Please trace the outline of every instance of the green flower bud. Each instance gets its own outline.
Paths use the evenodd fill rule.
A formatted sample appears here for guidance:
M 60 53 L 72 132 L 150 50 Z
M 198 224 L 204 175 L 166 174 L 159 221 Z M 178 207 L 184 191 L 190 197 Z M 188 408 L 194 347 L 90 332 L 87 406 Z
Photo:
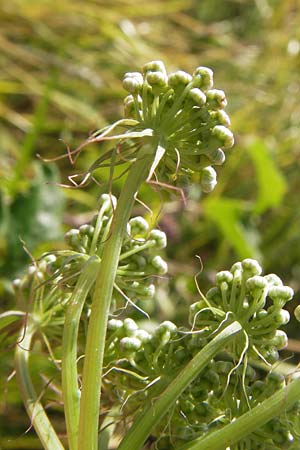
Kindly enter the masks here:
M 233 278 L 233 276 L 231 272 L 229 271 L 225 271 L 225 270 L 217 273 L 215 279 L 216 279 L 216 283 L 219 285 L 223 282 L 225 282 L 229 284 L 232 282 Z
M 133 319 L 129 318 L 126 318 L 123 323 L 123 326 L 124 332 L 127 337 L 130 336 L 135 336 L 136 332 L 138 329 L 138 327 L 136 323 Z
M 267 280 L 263 277 L 257 275 L 250 278 L 246 281 L 246 286 L 249 291 L 254 291 L 261 290 L 265 289 L 268 285 Z
M 192 80 L 192 78 L 190 74 L 181 70 L 178 71 L 170 74 L 169 73 L 168 80 L 169 86 L 176 90 L 178 89 L 182 89 L 189 84 Z
M 189 356 L 185 348 L 179 347 L 181 348 L 177 348 L 174 353 L 174 358 L 175 358 L 177 362 L 182 363 L 186 362 L 189 358 Z
M 273 274 L 267 274 L 269 275 L 265 275 L 264 277 L 268 282 L 270 286 L 282 286 L 282 284 L 283 284 L 281 280 L 277 275 Z
M 205 105 L 206 101 L 206 97 L 204 93 L 198 88 L 192 88 L 189 92 L 187 98 L 192 100 L 193 101 L 195 105 L 200 107 Z
M 242 271 L 240 270 L 242 270 L 242 266 L 241 262 L 237 262 L 233 264 L 230 270 L 233 274 L 234 274 L 236 270 Z
M 217 125 L 222 125 L 228 128 L 229 126 L 230 128 L 231 123 L 230 119 L 227 113 L 223 110 L 219 109 L 220 110 L 216 110 L 210 111 L 210 115 L 211 119 L 215 121 Z
M 293 298 L 294 293 L 293 289 L 288 286 L 272 286 L 269 290 L 268 294 L 271 299 L 276 303 L 281 301 L 285 303 Z
M 267 361 L 271 364 L 272 364 L 276 363 L 279 359 L 279 354 L 276 348 L 271 346 L 269 348 L 264 351 L 261 351 L 262 354 Z
M 123 327 L 123 322 L 121 320 L 115 319 L 114 318 L 109 320 L 107 326 L 108 330 L 113 331 L 113 332 L 119 330 Z
M 145 258 L 143 256 L 136 254 L 137 255 L 132 255 L 131 258 L 134 263 L 139 270 L 142 269 L 144 269 L 146 266 L 147 262 Z
M 18 278 L 12 281 L 12 285 L 15 292 L 15 293 L 19 293 L 18 292 L 21 288 L 22 284 L 22 280 Z
M 166 235 L 163 231 L 156 229 L 154 229 L 150 231 L 149 236 L 149 240 L 152 240 L 154 243 L 154 247 L 157 249 L 161 249 L 165 248 L 167 244 L 167 240 Z
M 79 231 L 80 235 L 85 236 L 92 237 L 94 233 L 94 228 L 93 226 L 88 224 L 84 224 L 79 227 Z
M 227 375 L 234 366 L 232 362 L 228 361 L 216 361 L 214 367 L 217 373 L 223 375 Z
M 174 333 L 177 331 L 177 326 L 173 323 L 170 321 L 163 321 L 159 326 L 157 330 L 159 330 L 160 333 L 165 333 L 163 332 L 168 331 L 173 334 Z
M 127 352 L 135 352 L 140 349 L 142 344 L 140 340 L 135 337 L 125 337 L 120 340 L 120 347 L 121 349 L 126 351 Z
M 263 319 L 268 316 L 269 312 L 264 309 L 262 309 L 256 313 L 256 319 L 259 320 Z
M 207 91 L 206 95 L 209 106 L 213 109 L 221 109 L 225 108 L 227 104 L 227 100 L 225 94 L 223 90 L 216 89 L 212 89 Z
M 128 95 L 124 100 L 124 113 L 125 117 L 135 117 L 135 103 L 134 99 L 132 95 Z M 141 106 L 141 102 L 139 102 L 140 104 Z
M 214 410 L 208 402 L 201 402 L 196 404 L 195 410 L 197 414 L 197 415 L 209 418 L 213 416 Z
M 147 221 L 142 217 L 140 215 L 129 220 L 130 229 L 130 233 L 132 237 L 145 234 L 148 230 L 149 229 L 149 225 Z
M 219 288 L 218 287 L 214 287 L 210 289 L 209 289 L 206 294 L 206 297 L 208 301 L 212 301 L 216 304 L 220 304 L 220 303 L 222 299 L 221 292 Z
M 217 175 L 215 170 L 210 166 L 206 166 L 208 167 L 203 168 L 201 172 L 201 179 L 200 183 L 202 191 L 206 193 L 212 192 L 215 187 L 217 183 Z
M 277 350 L 281 350 L 285 348 L 288 344 L 288 338 L 286 333 L 282 330 L 276 330 L 276 332 L 275 336 L 272 340 L 272 344 L 276 347 Z
M 149 85 L 153 88 L 158 90 L 158 93 L 163 90 L 167 87 L 168 80 L 167 75 L 161 72 L 150 72 L 148 73 L 147 74 L 146 79 Z
M 279 326 L 281 325 L 285 325 L 289 322 L 290 318 L 290 314 L 287 310 L 283 309 L 280 309 L 276 314 L 274 318 L 275 323 Z
M 232 147 L 234 143 L 234 137 L 232 133 L 229 129 L 222 125 L 216 125 L 212 130 L 212 135 L 217 138 L 220 142 L 221 146 L 225 149 L 228 149 Z
M 105 204 L 106 204 L 106 211 L 109 212 L 113 212 L 113 211 L 116 207 L 117 203 L 117 199 L 114 195 L 103 193 L 100 197 L 100 204 L 101 206 Z
M 76 247 L 81 246 L 81 244 L 79 234 L 79 230 L 77 229 L 71 229 L 66 233 L 64 237 L 67 244 L 72 247 Z
M 140 329 L 136 331 L 135 336 L 138 339 L 143 343 L 149 342 L 151 339 L 151 335 L 146 331 L 142 329 Z
M 181 411 L 186 415 L 192 413 L 192 412 L 195 408 L 195 406 L 191 401 L 187 399 L 187 400 L 181 400 L 183 399 L 179 400 L 179 406 Z
M 158 275 L 164 275 L 166 274 L 168 270 L 168 266 L 166 262 L 159 256 L 158 255 L 151 259 L 151 264 L 157 271 Z
M 298 322 L 300 322 L 300 305 L 299 305 L 295 308 L 294 313 L 295 317 Z
M 153 284 L 149 284 L 147 287 L 146 285 L 140 286 L 138 293 L 138 295 L 141 300 L 150 300 L 154 297 L 155 291 L 155 285 Z
M 143 84 L 143 78 L 140 72 L 132 72 L 131 73 L 127 73 L 124 75 L 123 82 L 123 88 L 132 94 L 137 94 L 141 91 Z
M 205 91 L 212 89 L 213 85 L 213 71 L 210 69 L 206 67 L 201 67 L 201 66 L 197 68 L 196 69 L 193 74 L 193 85 Z
M 215 165 L 221 165 L 225 162 L 226 156 L 225 158 L 225 153 L 219 148 L 215 149 L 214 149 L 211 151 L 206 155 L 209 159 L 212 164 Z
M 150 72 L 160 72 L 164 74 L 166 74 L 166 70 L 163 62 L 158 60 L 159 61 L 152 61 L 145 64 L 142 68 L 142 73 L 145 74 L 149 73 Z
M 244 271 L 245 272 L 249 273 L 250 276 L 260 275 L 262 273 L 262 269 L 258 262 L 257 261 L 253 259 L 247 258 L 242 261 L 242 267 Z

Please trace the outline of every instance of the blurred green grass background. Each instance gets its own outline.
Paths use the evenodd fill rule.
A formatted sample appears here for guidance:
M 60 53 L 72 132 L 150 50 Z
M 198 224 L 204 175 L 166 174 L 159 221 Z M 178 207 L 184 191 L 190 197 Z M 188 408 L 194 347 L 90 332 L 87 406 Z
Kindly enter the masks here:
M 159 319 L 167 318 L 182 323 L 186 320 L 187 306 L 198 298 L 193 277 L 201 268 L 196 255 L 201 256 L 203 271 L 198 278 L 201 289 L 205 290 L 216 271 L 230 267 L 235 260 L 246 257 L 257 257 L 267 272 L 275 272 L 296 290 L 294 306 L 300 291 L 300 214 L 299 201 L 300 185 L 299 166 L 300 146 L 300 3 L 296 0 L 201 0 L 137 1 L 129 0 L 95 1 L 73 0 L 0 0 L 0 285 L 1 311 L 15 307 L 11 282 L 30 260 L 23 247 L 22 240 L 32 256 L 37 257 L 44 251 L 63 247 L 63 230 L 85 222 L 96 207 L 99 187 L 92 185 L 84 190 L 70 190 L 59 188 L 56 183 L 65 183 L 69 174 L 85 169 L 99 155 L 99 146 L 90 147 L 81 154 L 75 169 L 65 160 L 52 164 L 41 163 L 36 154 L 46 158 L 58 156 L 66 152 L 66 142 L 73 148 L 85 138 L 91 130 L 99 128 L 121 116 L 124 93 L 121 83 L 123 72 L 139 70 L 142 64 L 152 59 L 163 59 L 169 71 L 180 69 L 192 72 L 200 64 L 214 69 L 216 86 L 225 90 L 229 103 L 227 110 L 232 118 L 232 129 L 236 138 L 235 147 L 227 153 L 226 164 L 219 169 L 218 186 L 212 195 L 202 197 L 196 183 L 189 189 L 187 210 L 173 194 L 162 194 L 169 200 L 163 208 L 160 225 L 167 232 L 169 239 L 170 283 L 161 286 L 152 313 Z M 23 411 L 13 378 L 8 382 L 12 369 L 13 338 L 6 337 L 0 360 L 0 448 L 30 449 L 41 448 L 33 433 L 26 431 L 30 424 Z M 143 201 L 157 214 L 161 207 L 161 197 L 146 187 L 142 194 Z M 299 334 L 293 321 L 290 327 L 291 336 L 297 338 Z M 107 179 L 108 173 L 100 172 L 99 181 Z M 61 409 L 57 406 L 57 421 L 61 421 Z

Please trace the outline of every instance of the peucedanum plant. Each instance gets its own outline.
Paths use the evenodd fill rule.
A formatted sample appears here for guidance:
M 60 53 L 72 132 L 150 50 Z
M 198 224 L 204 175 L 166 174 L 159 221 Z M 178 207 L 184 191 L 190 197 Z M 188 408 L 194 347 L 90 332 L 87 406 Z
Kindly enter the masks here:
M 296 374 L 286 377 L 280 370 L 278 352 L 287 345 L 287 334 L 280 328 L 289 322 L 289 314 L 284 305 L 293 298 L 293 291 L 274 274 L 263 275 L 259 263 L 249 258 L 234 264 L 231 268 L 217 273 L 214 286 L 204 296 L 199 289 L 199 297 L 187 313 L 190 325 L 185 329 L 165 320 L 155 330 L 147 331 L 130 317 L 131 305 L 143 316 L 141 302 L 154 298 L 157 279 L 167 274 L 168 267 L 163 257 L 163 250 L 167 244 L 166 233 L 152 227 L 144 217 L 131 215 L 140 187 L 146 182 L 157 188 L 172 189 L 185 197 L 180 187 L 180 178 L 186 180 L 198 173 L 201 188 L 204 193 L 212 192 L 217 182 L 214 166 L 222 165 L 225 159 L 224 151 L 232 146 L 234 141 L 229 118 L 224 109 L 227 103 L 224 91 L 213 88 L 213 71 L 199 66 L 192 75 L 180 70 L 168 75 L 162 62 L 154 61 L 144 65 L 142 72 L 125 73 L 123 84 L 129 95 L 124 100 L 125 118 L 92 134 L 81 146 L 68 154 L 79 155 L 81 149 L 91 143 L 112 141 L 113 148 L 100 154 L 99 158 L 87 169 L 78 184 L 72 176 L 71 181 L 79 187 L 92 180 L 94 172 L 102 167 L 110 167 L 112 181 L 114 168 L 120 165 L 125 179 L 118 201 L 111 193 L 100 196 L 98 212 L 90 223 L 69 231 L 65 235 L 68 249 L 45 254 L 31 265 L 22 278 L 13 281 L 19 310 L 11 313 L 25 317 L 15 351 L 15 370 L 26 410 L 44 448 L 48 450 L 105 450 L 112 447 L 121 450 L 156 449 L 229 450 L 300 449 L 300 379 Z M 53 377 L 62 381 L 56 390 L 64 407 L 67 438 L 60 439 L 49 419 L 40 395 L 33 384 L 30 372 L 31 350 L 39 342 L 52 366 Z

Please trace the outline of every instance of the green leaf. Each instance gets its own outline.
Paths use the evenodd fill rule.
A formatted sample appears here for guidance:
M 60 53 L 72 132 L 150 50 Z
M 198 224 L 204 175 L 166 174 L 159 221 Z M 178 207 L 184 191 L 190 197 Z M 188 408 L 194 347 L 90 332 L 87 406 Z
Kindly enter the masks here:
M 6 250 L 7 260 L 5 261 L 4 274 L 11 274 L 16 272 L 22 268 L 22 266 L 28 262 L 28 257 L 25 252 L 21 241 L 25 242 L 26 246 L 32 253 L 38 244 L 57 239 L 61 236 L 61 227 L 64 204 L 64 198 L 61 190 L 57 185 L 59 178 L 57 169 L 53 166 L 46 166 L 36 162 L 33 166 L 35 174 L 27 191 L 16 195 L 10 206 L 7 231 L 7 246 Z
M 242 219 L 246 209 L 244 203 L 241 201 L 232 199 L 208 197 L 203 204 L 204 211 L 209 221 L 213 221 L 217 226 L 225 238 L 231 245 L 240 258 L 253 257 L 257 257 L 259 253 L 252 230 L 252 234 L 242 225 Z
M 258 214 L 263 212 L 269 208 L 276 207 L 280 205 L 287 188 L 285 179 L 273 160 L 267 147 L 263 140 L 256 140 L 249 146 L 248 150 L 256 170 L 256 177 L 258 189 L 256 202 L 254 208 L 254 212 L 258 213 Z

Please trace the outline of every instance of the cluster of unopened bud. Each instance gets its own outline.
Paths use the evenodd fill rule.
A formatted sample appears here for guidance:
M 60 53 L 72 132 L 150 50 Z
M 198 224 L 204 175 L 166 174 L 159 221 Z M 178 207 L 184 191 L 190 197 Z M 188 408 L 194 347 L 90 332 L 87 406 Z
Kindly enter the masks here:
M 289 322 L 290 316 L 284 305 L 293 298 L 293 291 L 290 287 L 284 286 L 279 277 L 274 274 L 261 275 L 262 270 L 258 262 L 252 259 L 246 259 L 241 262 L 235 263 L 229 271 L 222 271 L 216 274 L 216 286 L 210 289 L 206 294 L 206 300 L 202 300 L 192 305 L 190 309 L 190 321 L 195 328 L 205 327 L 209 319 L 212 328 L 216 328 L 226 313 L 231 313 L 233 318 L 241 323 L 250 340 L 249 351 L 252 357 L 258 357 L 272 364 L 279 359 L 278 351 L 286 347 L 287 343 L 287 334 L 279 328 Z M 223 315 L 216 313 L 217 310 L 223 312 Z
M 112 305 L 112 311 L 124 306 L 124 300 L 134 301 L 151 299 L 155 293 L 155 286 L 153 282 L 153 277 L 160 277 L 166 275 L 168 268 L 167 263 L 158 253 L 167 246 L 166 234 L 158 229 L 150 229 L 149 223 L 140 215 L 129 220 L 121 250 L 115 282 Z M 68 288 L 72 288 L 76 282 L 78 274 L 91 255 L 97 254 L 101 261 L 103 244 L 109 237 L 109 231 L 117 201 L 115 197 L 103 193 L 100 200 L 99 213 L 95 216 L 90 224 L 81 225 L 78 229 L 72 229 L 66 233 L 65 238 L 71 250 L 57 252 L 56 262 L 52 264 L 53 275 L 62 272 Z
M 53 268 L 53 264 L 55 264 L 57 259 L 54 254 L 45 254 L 41 259 L 28 266 L 22 278 L 15 279 L 12 283 L 19 306 L 27 310 L 29 301 L 32 305 L 31 319 L 35 324 L 36 328 L 43 329 L 47 328 L 47 331 L 50 335 L 62 330 L 62 326 L 64 322 L 64 314 L 67 303 L 70 297 L 70 293 L 62 292 L 60 288 L 60 283 L 63 277 L 59 274 L 50 284 L 49 281 Z
M 143 127 L 153 129 L 155 136 L 159 136 L 160 144 L 165 148 L 164 165 L 169 171 L 173 172 L 179 168 L 185 172 L 201 172 L 201 184 L 203 192 L 209 192 L 213 190 L 216 184 L 216 171 L 210 166 L 223 164 L 225 160 L 225 155 L 223 151 L 232 147 L 234 142 L 233 133 L 229 130 L 230 124 L 230 118 L 224 110 L 227 104 L 225 93 L 221 90 L 213 88 L 213 71 L 206 67 L 198 67 L 192 75 L 181 70 L 168 74 L 163 63 L 159 61 L 153 61 L 143 65 L 142 72 L 125 73 L 123 81 L 123 88 L 130 94 L 124 99 L 125 116 L 136 119 Z

